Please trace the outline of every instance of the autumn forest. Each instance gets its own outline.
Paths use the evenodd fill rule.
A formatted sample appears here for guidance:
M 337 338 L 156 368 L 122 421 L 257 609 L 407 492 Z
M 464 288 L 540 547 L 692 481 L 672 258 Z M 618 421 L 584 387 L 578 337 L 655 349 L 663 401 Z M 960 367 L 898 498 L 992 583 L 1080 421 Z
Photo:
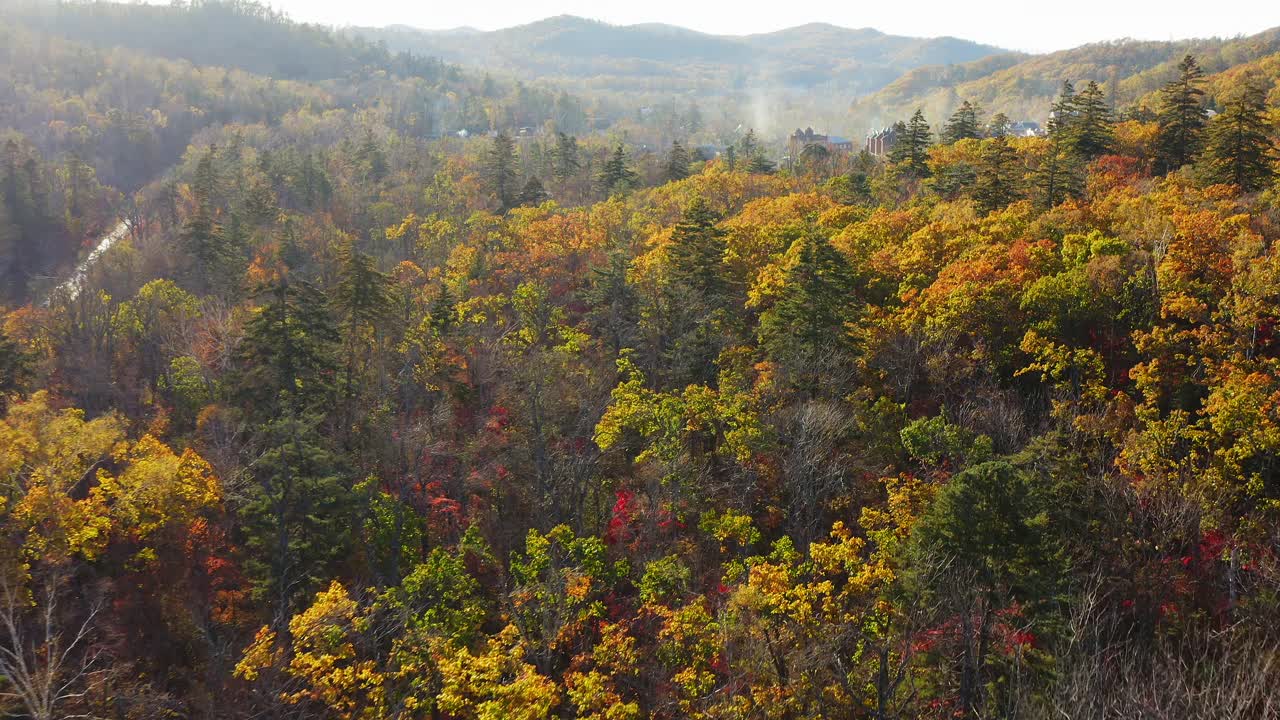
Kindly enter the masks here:
M 1230 40 L 1107 43 L 1038 56 L 907 43 L 839 95 L 791 84 L 778 111 L 831 119 L 833 137 L 797 145 L 791 128 L 752 126 L 749 95 L 678 93 L 657 63 L 614 56 L 600 76 L 628 78 L 630 91 L 604 91 L 543 26 L 492 68 L 425 54 L 398 36 L 306 25 L 252 1 L 194 0 L 163 5 L 0 0 L 0 715 L 23 719 L 832 720 L 1028 719 L 1249 720 L 1280 717 L 1280 29 Z M 562 74 L 522 78 L 514 57 L 526 46 Z M 588 23 L 573 33 L 626 31 Z

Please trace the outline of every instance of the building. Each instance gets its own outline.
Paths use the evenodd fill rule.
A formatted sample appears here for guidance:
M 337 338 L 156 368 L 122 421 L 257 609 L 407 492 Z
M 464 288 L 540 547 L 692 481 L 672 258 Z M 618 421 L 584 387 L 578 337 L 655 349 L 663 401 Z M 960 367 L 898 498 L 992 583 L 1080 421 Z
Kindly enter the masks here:
M 830 153 L 852 153 L 854 148 L 851 140 L 837 136 L 832 136 L 816 133 L 810 127 L 803 130 L 798 129 L 789 137 L 789 153 L 791 157 L 798 157 L 805 147 L 812 145 L 819 145 L 825 147 Z
M 864 144 L 864 150 L 870 154 L 877 157 L 887 156 L 896 143 L 897 137 L 897 131 L 892 127 L 888 127 L 868 134 Z

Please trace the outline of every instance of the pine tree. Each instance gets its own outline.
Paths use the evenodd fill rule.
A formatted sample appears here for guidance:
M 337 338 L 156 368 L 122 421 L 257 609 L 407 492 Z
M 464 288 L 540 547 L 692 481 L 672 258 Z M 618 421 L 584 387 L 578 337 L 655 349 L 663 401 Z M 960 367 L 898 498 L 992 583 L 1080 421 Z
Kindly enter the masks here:
M 1156 143 L 1157 172 L 1173 172 L 1191 162 L 1199 150 L 1203 130 L 1207 122 L 1208 113 L 1203 104 L 1204 92 L 1199 86 L 1204 74 L 1193 56 L 1187 54 L 1179 64 L 1179 79 L 1167 83 L 1161 92 L 1157 118 L 1158 128 Z
M 535 207 L 540 205 L 547 201 L 548 195 L 541 181 L 535 176 L 531 176 L 522 188 L 518 197 L 518 204 L 523 207 Z
M 379 181 L 386 176 L 389 170 L 387 159 L 373 134 L 372 130 L 366 130 L 365 136 L 357 151 L 356 158 L 365 176 L 370 180 Z
M 689 153 L 677 139 L 668 153 L 664 169 L 664 176 L 669 183 L 687 178 L 690 174 L 691 158 Z
M 567 135 L 563 132 L 557 132 L 555 147 L 552 152 L 553 160 L 553 172 L 556 179 L 562 182 L 577 175 L 580 169 L 579 151 L 576 138 Z
M 723 262 L 726 249 L 725 231 L 717 227 L 719 218 L 701 198 L 697 198 L 688 207 L 673 232 L 668 252 L 668 281 L 663 293 L 664 313 L 670 322 L 664 335 L 669 341 L 660 343 L 665 349 L 666 361 L 675 385 L 698 383 L 714 385 L 716 378 L 715 360 L 726 345 L 731 320 L 728 310 L 734 304 L 732 287 Z
M 928 149 L 931 143 L 931 131 L 921 109 L 917 109 L 908 122 L 902 125 L 896 141 L 889 155 L 890 162 L 900 165 L 903 173 L 910 177 L 921 179 L 928 177 L 930 172 L 927 162 L 928 158 Z
M 1222 112 L 1209 123 L 1204 158 L 1204 175 L 1209 182 L 1235 185 L 1244 193 L 1254 192 L 1267 186 L 1275 176 L 1273 151 L 1266 114 L 1266 92 L 1260 82 L 1250 79 L 1235 97 L 1224 104 Z
M 1035 174 L 1036 200 L 1038 206 L 1042 208 L 1051 208 L 1071 197 L 1076 197 L 1080 194 L 1082 183 L 1080 163 L 1073 153 L 1068 150 L 1065 142 L 1060 138 L 1051 137 L 1044 152 L 1040 157 Z
M 745 171 L 752 174 L 770 174 L 776 170 L 776 164 L 768 159 L 753 129 L 749 130 L 739 142 L 736 149 L 730 147 L 730 165 L 731 169 L 739 162 L 743 163 Z
M 618 143 L 609 159 L 605 162 L 598 179 L 602 193 L 607 195 L 628 190 L 635 185 L 637 178 L 635 173 L 630 167 L 627 155 L 621 143 Z
M 1006 137 L 999 135 L 992 139 L 984 146 L 977 170 L 977 177 L 973 196 L 979 207 L 985 214 L 1007 206 L 1018 198 L 1022 177 L 1021 168 L 1016 151 L 1010 146 Z
M 1068 80 L 1063 82 L 1058 99 L 1052 104 L 1046 129 L 1050 138 L 1063 139 L 1073 125 L 1077 113 L 1076 108 L 1076 98 L 1073 84 Z
M 8 395 L 20 389 L 30 373 L 30 358 L 20 343 L 8 335 L 4 328 L 0 325 L 0 412 L 4 411 L 7 404 Z
M 279 415 L 282 409 L 291 409 L 302 415 L 330 408 L 337 365 L 335 358 L 339 335 L 331 317 L 327 298 L 314 286 L 303 281 L 290 279 L 288 272 L 282 272 L 258 291 L 265 302 L 246 323 L 245 334 L 237 350 L 237 368 L 232 388 L 237 398 L 253 417 L 265 420 Z
M 855 318 L 856 283 L 852 271 L 845 258 L 821 235 L 809 235 L 796 241 L 798 256 L 786 274 L 778 301 L 762 316 L 759 332 L 761 343 L 771 357 L 808 377 L 808 381 L 815 382 L 822 371 L 819 361 L 850 351 L 853 345 L 844 326 Z
M 635 290 L 626 278 L 630 260 L 625 252 L 617 251 L 610 253 L 607 264 L 593 269 L 590 286 L 583 291 L 582 300 L 590 309 L 587 314 L 588 322 L 600 332 L 611 355 L 616 356 L 625 348 L 631 346 L 639 318 L 639 300 Z
M 1092 160 L 1109 151 L 1113 143 L 1112 114 L 1103 92 L 1096 82 L 1090 81 L 1084 90 L 1076 95 L 1070 82 L 1065 82 L 1059 100 L 1054 104 L 1049 125 L 1049 135 L 1063 143 L 1064 147 L 1078 158 L 1085 161 Z
M 194 210 L 184 223 L 179 235 L 179 241 L 185 253 L 192 260 L 191 281 L 198 290 L 224 289 L 231 284 L 230 277 L 235 255 L 227 244 L 225 234 L 217 219 L 218 209 L 215 205 L 215 198 L 220 194 L 219 183 L 214 164 L 215 148 L 210 148 L 197 164 L 191 188 L 195 206 Z
M 980 109 L 966 99 L 950 118 L 945 126 L 942 134 L 943 142 L 949 144 L 964 139 L 977 139 L 981 137 L 981 127 L 979 119 Z
M 486 156 L 484 169 L 486 185 L 498 202 L 500 211 L 504 212 L 517 205 L 517 182 L 515 145 L 510 136 L 505 133 L 497 133 Z
M 1003 113 L 997 113 L 991 120 L 988 125 L 988 135 L 991 137 L 1005 137 L 1009 134 L 1012 124 L 1008 117 Z

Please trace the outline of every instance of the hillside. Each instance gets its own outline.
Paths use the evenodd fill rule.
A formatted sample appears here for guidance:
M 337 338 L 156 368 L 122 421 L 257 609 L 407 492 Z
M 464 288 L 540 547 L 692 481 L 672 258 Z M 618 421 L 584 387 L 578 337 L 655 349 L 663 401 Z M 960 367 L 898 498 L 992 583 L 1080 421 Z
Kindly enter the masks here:
M 808 89 L 829 88 L 851 96 L 878 89 L 905 71 L 923 64 L 963 63 L 998 53 L 999 49 L 953 38 L 914 38 L 888 35 L 871 29 L 851 29 L 822 24 L 810 24 L 770 33 L 745 36 L 717 36 L 662 24 L 617 26 L 572 16 L 562 16 L 492 32 L 460 31 L 447 32 L 417 31 L 407 28 L 354 28 L 349 31 L 354 36 L 385 42 L 389 48 L 439 56 L 446 60 L 503 70 L 524 78 L 550 78 L 618 92 L 646 91 L 715 95 L 754 88 Z
M 988 114 L 1003 112 L 1014 119 L 1042 122 L 1064 79 L 1079 84 L 1091 80 L 1101 83 L 1116 108 L 1136 102 L 1166 82 L 1177 62 L 1188 53 L 1195 55 L 1208 73 L 1215 73 L 1280 51 L 1280 27 L 1253 36 L 1231 39 L 1209 39 L 1162 42 L 1124 40 L 1094 44 L 1044 55 L 1028 56 L 1004 55 L 950 67 L 921 67 L 908 72 L 879 91 L 851 104 L 851 125 L 862 128 L 877 127 L 907 116 L 917 107 L 922 107 L 931 121 L 940 122 L 963 100 L 977 101 Z

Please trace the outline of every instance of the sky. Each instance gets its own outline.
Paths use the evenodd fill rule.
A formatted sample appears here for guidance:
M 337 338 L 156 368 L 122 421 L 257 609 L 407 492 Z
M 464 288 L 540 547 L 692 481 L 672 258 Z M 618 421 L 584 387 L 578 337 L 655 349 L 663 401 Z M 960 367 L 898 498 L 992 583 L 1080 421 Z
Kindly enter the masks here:
M 763 0 L 650 0 L 437 0 L 433 2 L 394 0 L 267 0 L 268 4 L 287 13 L 295 20 L 336 25 L 374 25 L 404 24 L 422 28 L 443 29 L 467 26 L 490 30 L 517 25 L 560 14 L 576 15 L 618 24 L 661 22 L 719 34 L 744 34 L 766 32 L 811 22 L 826 22 L 852 28 L 871 27 L 891 34 L 928 37 L 948 35 L 1017 50 L 1044 52 L 1123 37 L 1157 40 L 1249 34 L 1280 25 L 1280 3 L 1275 0 L 1100 0 L 1004 0 L 1000 2 L 945 0 L 920 0 L 889 2 L 882 0 L 809 0 L 800 3 Z

